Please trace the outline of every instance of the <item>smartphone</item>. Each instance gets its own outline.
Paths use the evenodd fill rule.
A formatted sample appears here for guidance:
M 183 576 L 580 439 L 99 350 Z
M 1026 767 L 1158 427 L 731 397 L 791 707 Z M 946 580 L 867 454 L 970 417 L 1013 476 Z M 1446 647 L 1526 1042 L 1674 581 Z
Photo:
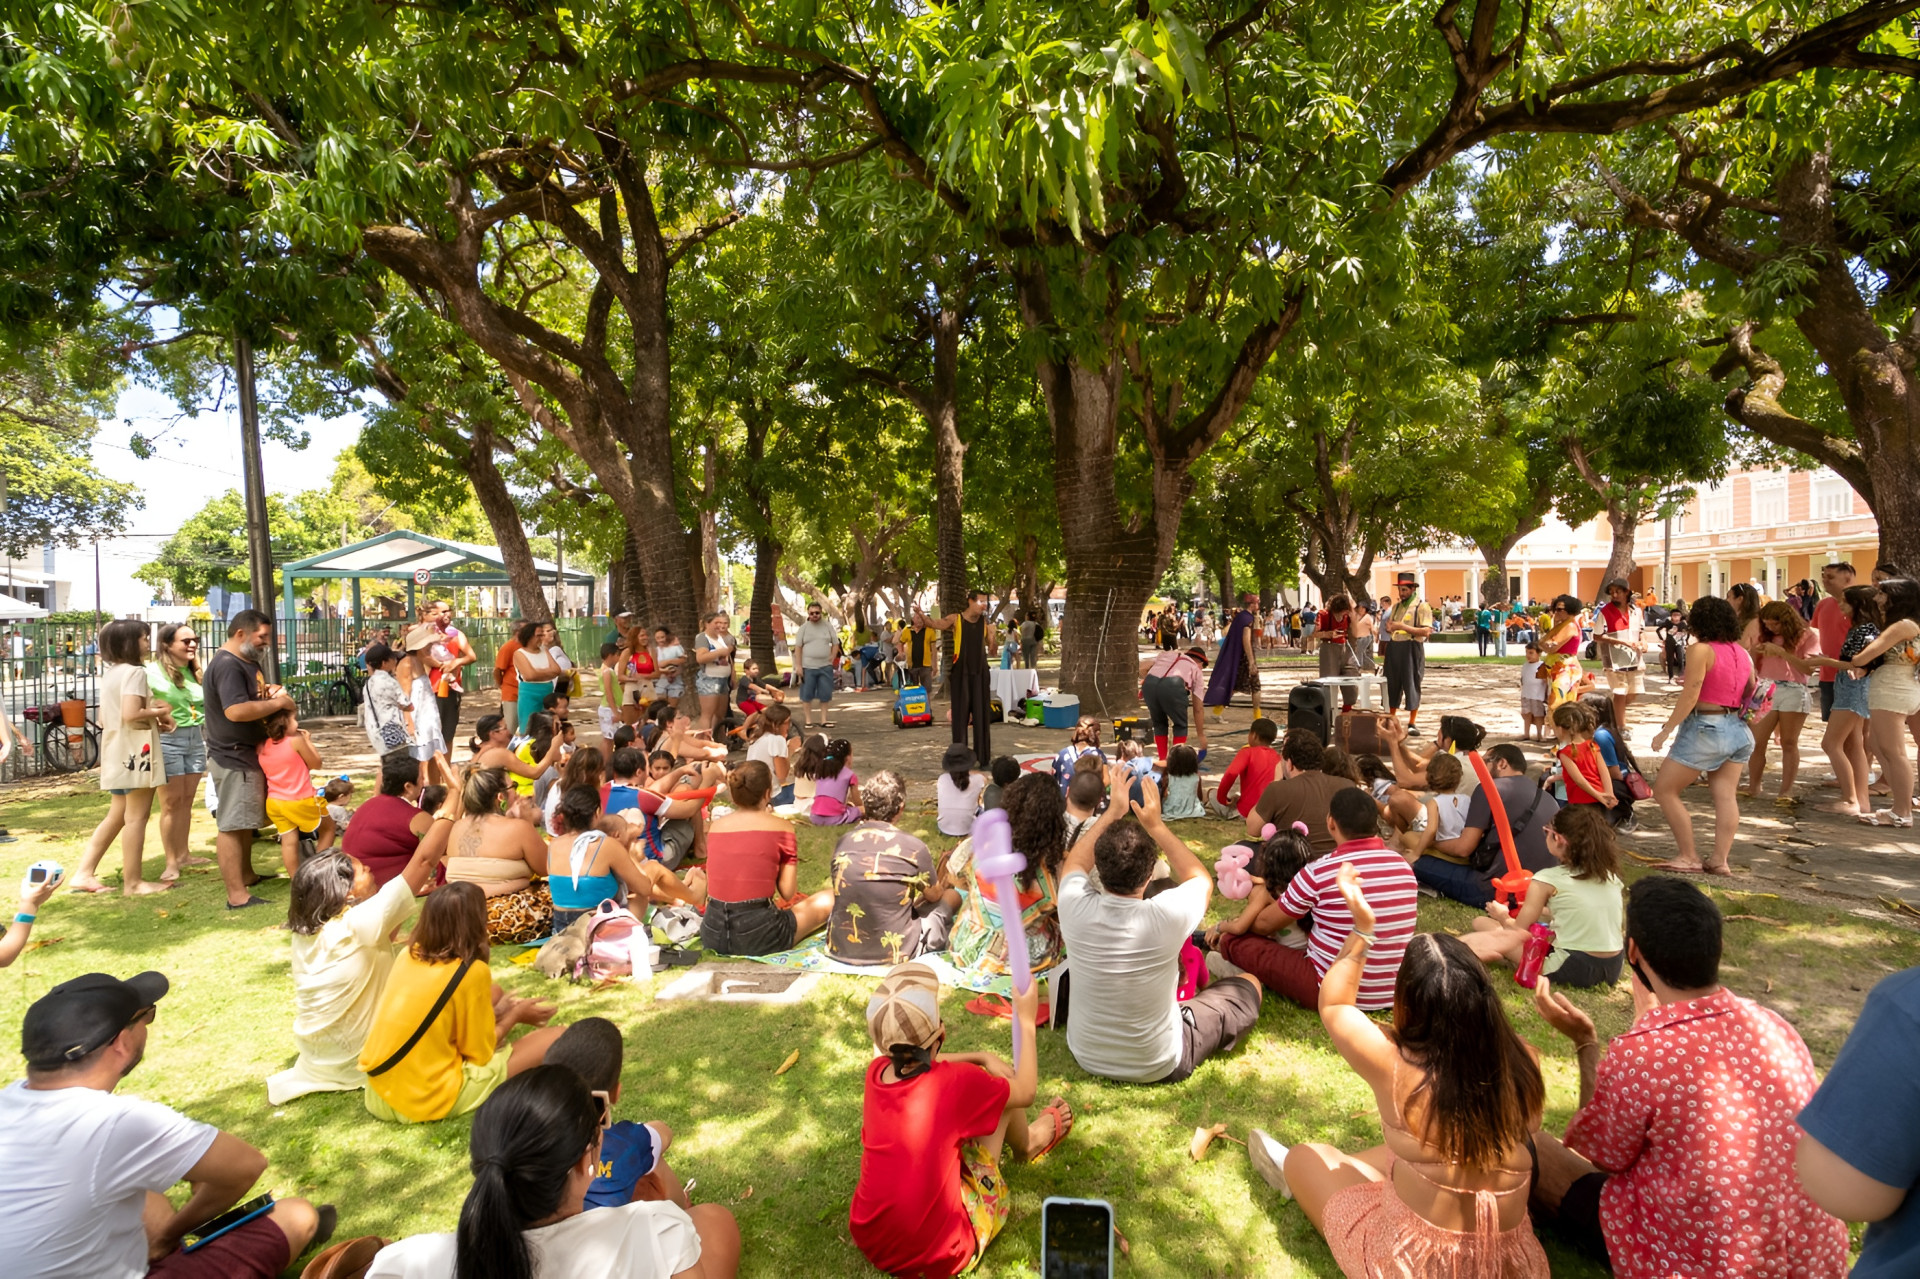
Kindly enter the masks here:
M 1106 1201 L 1049 1197 L 1042 1204 L 1042 1279 L 1111 1279 L 1113 1272 L 1113 1212 Z
M 191 1252 L 238 1227 L 271 1211 L 276 1203 L 270 1194 L 262 1194 L 243 1202 L 197 1227 L 187 1231 L 183 1237 L 182 1252 Z

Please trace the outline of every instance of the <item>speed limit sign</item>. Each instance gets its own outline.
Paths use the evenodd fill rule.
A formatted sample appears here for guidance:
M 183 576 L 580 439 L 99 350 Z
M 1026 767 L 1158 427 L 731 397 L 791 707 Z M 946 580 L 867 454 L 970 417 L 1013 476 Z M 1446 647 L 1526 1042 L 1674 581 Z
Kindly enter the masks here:
M 413 580 L 416 585 L 424 586 L 429 584 L 431 576 L 430 570 L 423 568 L 414 570 L 413 576 Z

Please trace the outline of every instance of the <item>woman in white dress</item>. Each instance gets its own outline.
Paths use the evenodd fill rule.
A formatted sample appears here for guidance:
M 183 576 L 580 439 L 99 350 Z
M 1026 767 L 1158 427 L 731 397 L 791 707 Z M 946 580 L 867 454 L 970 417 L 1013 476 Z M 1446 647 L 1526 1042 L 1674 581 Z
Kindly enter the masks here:
M 358 1062 L 395 954 L 394 933 L 414 909 L 417 895 L 428 885 L 446 850 L 458 806 L 442 806 L 402 873 L 378 888 L 367 864 L 337 850 L 305 858 L 293 875 L 288 924 L 292 934 L 292 970 L 295 1010 L 293 1030 L 298 1056 L 291 1067 L 267 1079 L 269 1103 L 276 1106 L 310 1092 L 358 1090 L 367 1082 Z
M 431 681 L 432 667 L 430 649 L 443 638 L 432 625 L 422 623 L 408 631 L 403 641 L 406 655 L 399 665 L 395 678 L 407 693 L 412 710 L 407 713 L 412 756 L 422 764 L 423 784 L 454 784 Z

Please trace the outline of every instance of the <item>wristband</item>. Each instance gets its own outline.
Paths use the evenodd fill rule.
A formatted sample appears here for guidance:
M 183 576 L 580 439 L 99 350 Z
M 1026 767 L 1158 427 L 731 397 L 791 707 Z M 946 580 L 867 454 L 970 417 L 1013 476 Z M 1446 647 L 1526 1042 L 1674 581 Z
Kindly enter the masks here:
M 1357 930 L 1354 930 L 1349 933 L 1350 938 L 1357 938 L 1370 946 L 1374 943 L 1376 939 L 1373 933 L 1362 932 Z
M 22 912 L 17 912 L 14 918 L 15 923 L 33 924 L 37 918 L 37 914 Z

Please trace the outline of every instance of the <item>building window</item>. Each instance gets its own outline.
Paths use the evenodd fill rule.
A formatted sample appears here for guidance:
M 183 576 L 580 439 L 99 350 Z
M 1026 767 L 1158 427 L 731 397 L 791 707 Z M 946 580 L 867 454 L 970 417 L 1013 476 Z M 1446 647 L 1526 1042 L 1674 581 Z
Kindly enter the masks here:
M 1699 500 L 1702 531 L 1711 533 L 1732 529 L 1734 520 L 1733 497 L 1730 485 L 1724 481 L 1709 486 L 1701 492 Z
M 1786 523 L 1787 516 L 1787 478 L 1783 475 L 1756 476 L 1751 479 L 1751 526 L 1758 528 L 1767 528 Z
M 1812 474 L 1810 485 L 1810 519 L 1827 520 L 1847 518 L 1852 514 L 1854 492 L 1848 483 L 1828 468 L 1822 468 Z

